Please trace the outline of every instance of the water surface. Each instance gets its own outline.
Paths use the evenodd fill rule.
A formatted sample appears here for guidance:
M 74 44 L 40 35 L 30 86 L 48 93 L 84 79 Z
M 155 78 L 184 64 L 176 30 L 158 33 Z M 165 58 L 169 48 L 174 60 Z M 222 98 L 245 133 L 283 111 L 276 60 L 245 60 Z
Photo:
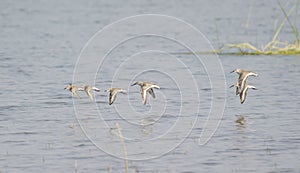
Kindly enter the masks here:
M 219 57 L 224 73 L 226 82 L 226 104 L 223 117 L 216 132 L 206 145 L 198 146 L 199 136 L 210 110 L 212 91 L 204 65 L 192 55 L 179 53 L 184 49 L 173 42 L 159 38 L 150 38 L 144 37 L 119 46 L 104 63 L 113 64 L 112 66 L 104 65 L 97 73 L 95 79 L 102 92 L 96 95 L 96 103 L 91 103 L 83 92 L 81 100 L 73 100 L 69 92 L 62 89 L 73 80 L 74 68 L 81 49 L 84 45 L 96 32 L 112 22 L 132 15 L 154 13 L 173 16 L 189 22 L 202 32 L 211 42 L 214 47 L 230 42 L 242 42 L 247 41 L 261 46 L 269 41 L 274 31 L 274 21 L 283 19 L 283 14 L 274 1 L 252 1 L 247 3 L 239 1 L 189 1 L 185 2 L 177 1 L 157 3 L 153 1 L 126 2 L 80 1 L 0 1 L 0 29 L 1 89 L 0 120 L 0 172 L 76 172 L 100 172 L 125 172 L 124 160 L 114 156 L 122 156 L 122 146 L 115 130 L 115 122 L 120 123 L 130 157 L 136 159 L 129 162 L 130 172 L 300 172 L 299 162 L 300 148 L 299 88 L 300 64 L 299 56 L 223 56 Z M 248 82 L 258 87 L 257 91 L 249 90 L 246 102 L 241 105 L 234 89 L 227 88 L 237 80 L 237 75 L 228 73 L 238 67 L 253 70 L 259 74 L 258 78 L 250 77 Z M 150 78 L 163 88 L 157 91 L 157 99 L 151 99 L 147 106 L 142 106 L 138 87 L 128 87 L 133 80 Z M 146 65 L 160 66 L 166 73 L 159 71 L 152 71 L 138 75 L 134 78 L 135 69 L 144 67 L 135 65 L 130 61 L 126 65 L 126 59 L 136 51 L 148 48 L 163 50 L 171 54 L 166 54 L 159 52 L 138 54 L 130 59 L 142 57 L 149 63 L 155 54 L 156 60 Z M 117 111 L 107 104 L 107 94 L 102 91 L 113 83 L 128 90 L 130 95 L 118 95 L 115 105 L 121 113 Z M 188 85 L 178 85 L 174 72 L 185 72 L 190 70 L 198 86 L 200 101 L 194 98 L 194 88 Z M 279 37 L 283 40 L 292 40 L 293 36 L 290 29 L 285 27 Z M 238 115 L 243 115 L 246 119 L 246 125 L 242 127 L 234 124 Z M 118 64 L 123 63 L 118 80 L 113 80 Z M 168 61 L 173 55 L 186 65 Z M 127 114 L 121 111 L 127 112 L 127 102 L 136 114 Z M 180 91 L 187 91 L 185 96 L 191 100 L 182 100 Z M 192 111 L 198 101 L 200 106 L 198 114 Z M 283 6 L 289 10 L 294 3 L 291 1 Z M 181 105 L 190 110 L 180 112 Z M 145 27 L 150 27 L 151 23 L 144 22 Z M 154 124 L 144 127 L 140 124 Z M 85 131 L 80 128 L 79 123 L 84 127 Z M 220 99 L 224 99 L 224 95 L 220 95 Z

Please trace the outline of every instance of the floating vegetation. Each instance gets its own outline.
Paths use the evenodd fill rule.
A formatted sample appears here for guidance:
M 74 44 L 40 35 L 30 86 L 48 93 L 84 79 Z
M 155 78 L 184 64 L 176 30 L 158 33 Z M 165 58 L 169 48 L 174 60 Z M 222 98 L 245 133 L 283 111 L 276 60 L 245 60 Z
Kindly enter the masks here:
M 231 44 L 226 44 L 222 47 L 218 49 L 212 51 L 206 52 L 198 52 L 196 53 L 203 54 L 209 54 L 230 55 L 296 55 L 300 54 L 300 38 L 298 34 L 298 31 L 295 25 L 293 25 L 289 18 L 293 11 L 298 8 L 298 4 L 299 0 L 290 10 L 287 14 L 286 12 L 282 6 L 279 1 L 277 1 L 279 6 L 285 17 L 277 29 L 273 36 L 271 41 L 265 45 L 260 48 L 258 48 L 251 44 L 247 42 L 243 43 Z M 278 40 L 277 38 L 281 30 L 287 21 L 293 31 L 293 33 L 295 37 L 295 41 L 291 43 Z
M 277 40 L 269 42 L 266 46 L 265 46 L 260 49 L 256 47 L 249 43 L 228 44 L 221 48 L 207 53 L 214 53 L 224 55 L 224 54 L 243 55 L 293 55 L 300 54 L 300 47 L 299 43 L 293 43 L 293 44 L 286 42 L 281 42 Z M 232 51 L 230 50 L 235 50 L 234 49 L 239 51 Z M 296 41 L 299 42 L 299 41 L 300 40 Z

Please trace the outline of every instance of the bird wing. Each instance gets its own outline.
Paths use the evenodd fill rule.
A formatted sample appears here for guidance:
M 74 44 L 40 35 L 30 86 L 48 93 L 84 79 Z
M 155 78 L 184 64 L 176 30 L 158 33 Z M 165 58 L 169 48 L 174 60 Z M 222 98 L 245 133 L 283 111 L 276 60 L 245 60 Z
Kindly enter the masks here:
M 253 76 L 257 77 L 258 75 L 258 74 L 253 72 L 249 72 L 248 76 L 249 74 L 249 76 Z
M 235 85 L 236 89 L 236 94 L 237 96 L 240 92 L 240 90 L 238 82 L 237 83 L 230 86 L 230 88 L 234 87 Z
M 90 91 L 91 90 L 87 90 L 86 92 L 92 102 L 94 100 L 93 97 L 93 96 Z
M 248 87 L 244 88 L 240 94 L 240 100 L 241 104 L 243 104 L 246 98 L 247 94 L 247 92 L 248 88 L 246 88 Z
M 151 84 L 150 86 L 145 86 L 147 87 L 143 88 L 143 91 L 146 93 L 142 94 L 145 96 L 143 97 L 147 98 L 147 93 L 148 93 L 154 98 L 155 98 L 155 94 L 153 90 L 153 88 L 161 89 L 160 88 L 159 86 L 155 84 Z M 146 98 L 145 101 L 145 102 L 142 103 L 146 104 L 146 100 Z
M 155 98 L 155 94 L 152 88 L 150 88 L 149 87 L 148 92 L 153 98 Z
M 119 92 L 125 94 L 127 93 L 127 91 L 122 89 L 120 89 Z
M 236 86 L 236 95 L 238 95 L 240 93 L 239 88 L 240 87 Z
M 115 102 L 116 96 L 118 92 L 112 91 L 111 93 L 110 91 L 109 100 L 109 105 L 113 104 L 114 100 Z
M 77 93 L 76 91 L 72 90 L 71 92 L 73 95 L 74 96 L 78 98 L 80 98 L 80 97 Z
M 147 92 L 149 88 L 147 89 L 146 90 L 143 86 L 141 89 L 142 101 L 142 102 L 145 106 L 147 99 Z
M 256 90 L 258 89 L 254 86 L 250 85 L 248 85 L 248 88 L 255 90 Z
M 249 75 L 248 74 L 250 73 L 241 73 L 238 80 L 239 92 L 243 92 L 241 91 L 244 90 L 246 81 Z
M 96 87 L 92 87 L 93 90 L 99 92 L 100 92 L 100 89 Z
M 160 89 L 160 87 L 158 85 L 154 84 L 150 86 L 152 87 L 150 88 L 155 88 Z
M 246 85 L 245 86 L 246 81 L 249 76 L 259 76 L 257 74 L 250 71 L 247 71 L 245 72 L 241 74 L 240 74 L 238 82 L 241 90 L 243 90 L 244 89 Z
M 80 91 L 84 91 L 84 88 L 82 87 L 78 87 L 77 90 Z

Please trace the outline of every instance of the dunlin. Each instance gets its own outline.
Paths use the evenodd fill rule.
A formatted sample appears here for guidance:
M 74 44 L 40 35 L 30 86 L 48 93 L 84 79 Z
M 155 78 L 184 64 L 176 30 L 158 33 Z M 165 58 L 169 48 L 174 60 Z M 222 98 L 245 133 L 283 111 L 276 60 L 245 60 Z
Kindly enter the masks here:
M 101 90 L 93 86 L 87 85 L 86 84 L 83 88 L 83 89 L 89 97 L 92 102 L 94 100 L 93 96 L 91 92 L 93 90 L 97 92 L 98 92 Z
M 106 90 L 105 91 L 105 92 L 109 92 L 109 105 L 113 104 L 113 103 L 115 100 L 118 93 L 126 93 L 126 90 L 124 90 L 120 88 L 110 88 Z
M 130 86 L 139 85 L 141 88 L 140 92 L 142 96 L 142 102 L 145 106 L 147 99 L 147 93 L 148 93 L 154 98 L 155 98 L 155 94 L 153 90 L 153 88 L 155 88 L 159 89 L 161 88 L 157 85 L 151 82 L 146 82 L 138 81 L 136 82 Z
M 77 93 L 77 91 L 83 91 L 84 89 L 80 87 L 74 85 L 70 83 L 63 89 L 69 90 L 72 94 L 74 96 L 78 98 L 80 98 L 80 97 Z
M 251 71 L 239 69 L 234 69 L 236 70 L 231 71 L 231 73 L 236 72 L 238 75 L 239 73 L 239 76 L 237 84 L 238 94 L 240 94 L 240 92 L 244 89 L 246 81 L 249 76 L 253 76 L 257 77 L 258 75 L 258 74 Z

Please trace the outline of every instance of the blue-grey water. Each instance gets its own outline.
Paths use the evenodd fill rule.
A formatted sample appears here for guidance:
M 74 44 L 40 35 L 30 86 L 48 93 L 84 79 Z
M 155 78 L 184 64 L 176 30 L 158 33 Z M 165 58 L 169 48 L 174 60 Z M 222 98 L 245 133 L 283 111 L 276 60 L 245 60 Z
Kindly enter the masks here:
M 120 125 L 127 152 L 129 172 L 300 172 L 300 90 L 300 56 L 270 56 L 202 55 L 184 54 L 189 51 L 181 42 L 175 42 L 181 39 L 191 47 L 199 45 L 196 40 L 200 40 L 201 52 L 211 48 L 206 37 L 215 49 L 227 43 L 249 42 L 260 47 L 268 42 L 284 17 L 276 1 L 190 1 L 82 1 L 78 0 L 50 1 L 13 1 L 5 0 L 0 2 L 0 160 L 0 172 L 125 172 L 124 149 L 116 128 L 116 122 Z M 141 20 L 137 23 L 127 23 L 111 29 L 108 25 L 123 18 L 143 14 L 157 14 L 174 17 L 189 23 L 203 33 L 194 37 L 188 34 L 192 32 L 182 25 L 175 25 L 171 22 L 158 21 L 159 27 L 154 23 L 158 20 Z M 259 77 L 249 77 L 248 83 L 256 86 L 258 90 L 249 90 L 245 104 L 240 104 L 233 88 L 228 87 L 237 80 L 238 75 L 229 72 L 236 68 L 250 69 L 259 74 Z M 90 101 L 84 92 L 80 92 L 81 99 L 72 98 L 71 93 L 63 89 L 71 81 L 80 85 L 85 83 L 94 84 L 102 90 L 95 94 L 95 102 Z M 160 85 L 161 90 L 155 90 L 156 99 L 149 98 L 146 106 L 142 105 L 138 86 L 128 86 L 136 80 L 150 80 Z M 213 136 L 203 145 L 199 145 L 200 134 L 207 128 L 206 122 L 209 117 L 213 101 L 223 103 L 213 109 L 223 113 L 215 115 L 212 127 L 217 127 Z M 127 94 L 120 94 L 112 106 L 107 105 L 108 95 L 103 91 L 110 86 L 121 87 L 128 90 Z M 157 35 L 146 35 L 122 41 L 120 34 L 125 33 L 126 39 L 132 33 L 137 33 L 150 30 L 171 36 L 174 40 Z M 277 38 L 283 41 L 294 41 L 293 30 L 287 23 Z M 93 35 L 106 26 L 108 32 L 101 37 L 96 37 L 86 45 Z M 299 14 L 295 11 L 290 18 L 292 23 L 299 29 Z M 287 11 L 292 8 L 296 1 L 279 1 Z M 241 127 L 234 122 L 240 114 L 246 118 L 246 124 Z M 115 41 L 120 43 L 107 54 Z

